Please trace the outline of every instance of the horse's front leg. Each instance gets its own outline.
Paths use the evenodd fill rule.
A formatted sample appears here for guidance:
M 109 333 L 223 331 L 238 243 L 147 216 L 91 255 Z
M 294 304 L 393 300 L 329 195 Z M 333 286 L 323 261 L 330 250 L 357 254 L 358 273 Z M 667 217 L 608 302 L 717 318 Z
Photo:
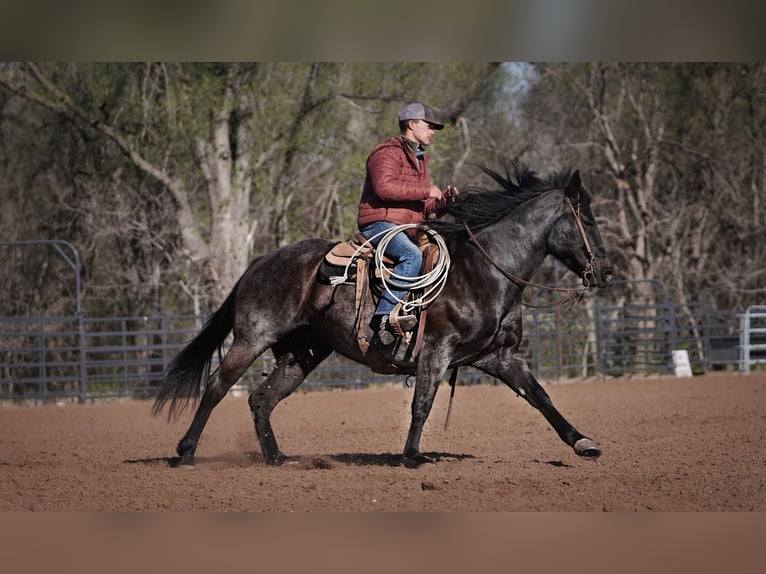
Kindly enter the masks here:
M 446 353 L 425 353 L 420 355 L 412 404 L 412 417 L 407 440 L 403 453 L 403 464 L 408 468 L 415 468 L 424 463 L 432 461 L 420 453 L 419 445 L 424 425 L 430 413 L 440 381 L 447 368 L 449 361 L 446 357 Z
M 587 460 L 593 460 L 601 456 L 601 449 L 593 440 L 577 431 L 559 412 L 553 404 L 549 396 L 531 373 L 525 359 L 508 348 L 503 348 L 485 357 L 473 365 L 503 382 L 540 411 L 565 443 L 572 447 L 577 455 Z

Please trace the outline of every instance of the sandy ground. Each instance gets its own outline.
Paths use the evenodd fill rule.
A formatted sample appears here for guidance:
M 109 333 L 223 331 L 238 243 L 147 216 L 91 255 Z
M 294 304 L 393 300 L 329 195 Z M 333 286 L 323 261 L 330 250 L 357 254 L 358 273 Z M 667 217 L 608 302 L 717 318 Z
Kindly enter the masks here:
M 582 461 L 557 436 L 540 414 L 504 386 L 458 386 L 448 429 L 443 429 L 449 396 L 447 385 L 440 390 L 421 442 L 421 450 L 438 461 L 413 470 L 398 465 L 409 422 L 410 388 L 396 385 L 360 390 L 297 393 L 278 406 L 272 420 L 281 448 L 295 460 L 280 467 L 266 467 L 259 451 L 245 397 L 227 397 L 212 414 L 197 451 L 195 468 L 174 468 L 175 446 L 192 418 L 190 412 L 173 424 L 150 415 L 151 402 L 1 408 L 0 418 L 0 480 L 3 486 L 1 511 L 273 511 L 766 511 L 766 374 L 747 375 L 720 374 L 684 379 L 671 378 L 595 381 L 544 385 L 557 407 L 579 430 L 597 440 L 604 452 L 599 461 Z

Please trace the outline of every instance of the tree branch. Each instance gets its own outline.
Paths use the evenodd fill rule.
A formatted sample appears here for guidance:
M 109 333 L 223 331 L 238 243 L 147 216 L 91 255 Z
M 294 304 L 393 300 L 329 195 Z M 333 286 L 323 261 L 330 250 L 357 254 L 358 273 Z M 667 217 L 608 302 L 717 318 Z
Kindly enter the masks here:
M 136 167 L 165 186 L 168 190 L 177 206 L 180 226 L 186 244 L 193 258 L 206 257 L 207 245 L 198 231 L 183 183 L 179 178 L 173 178 L 160 168 L 148 160 L 117 130 L 111 125 L 92 117 L 69 96 L 45 75 L 36 63 L 28 61 L 25 65 L 31 75 L 49 96 L 27 88 L 13 85 L 0 76 L 0 83 L 17 95 L 37 103 L 72 120 L 75 124 L 95 130 L 114 142 Z

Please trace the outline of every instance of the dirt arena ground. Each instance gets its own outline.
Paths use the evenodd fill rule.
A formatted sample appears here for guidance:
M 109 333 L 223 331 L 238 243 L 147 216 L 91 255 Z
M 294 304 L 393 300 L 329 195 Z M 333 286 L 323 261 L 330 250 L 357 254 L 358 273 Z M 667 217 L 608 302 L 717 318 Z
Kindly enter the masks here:
M 190 413 L 174 424 L 150 415 L 151 402 L 0 408 L 0 511 L 10 511 L 502 511 L 766 511 L 766 374 L 717 374 L 700 377 L 594 381 L 544 385 L 557 407 L 579 430 L 595 439 L 604 450 L 599 461 L 582 461 L 557 436 L 538 412 L 504 386 L 458 386 L 448 429 L 443 430 L 449 394 L 446 384 L 440 390 L 420 447 L 438 461 L 411 471 L 397 463 L 407 432 L 412 389 L 397 385 L 361 390 L 298 393 L 277 407 L 272 419 L 282 450 L 296 459 L 277 468 L 265 466 L 257 445 L 245 397 L 226 397 L 213 414 L 203 434 L 194 468 L 174 468 L 175 446 L 190 421 Z

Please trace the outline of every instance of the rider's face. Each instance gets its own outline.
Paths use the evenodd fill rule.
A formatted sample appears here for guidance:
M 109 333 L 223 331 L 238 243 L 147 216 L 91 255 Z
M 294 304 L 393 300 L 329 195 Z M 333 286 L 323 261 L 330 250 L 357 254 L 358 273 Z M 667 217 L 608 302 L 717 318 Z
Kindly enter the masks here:
M 429 123 L 424 120 L 412 120 L 410 125 L 414 141 L 415 141 L 425 146 L 429 145 L 434 134 L 434 130 Z

